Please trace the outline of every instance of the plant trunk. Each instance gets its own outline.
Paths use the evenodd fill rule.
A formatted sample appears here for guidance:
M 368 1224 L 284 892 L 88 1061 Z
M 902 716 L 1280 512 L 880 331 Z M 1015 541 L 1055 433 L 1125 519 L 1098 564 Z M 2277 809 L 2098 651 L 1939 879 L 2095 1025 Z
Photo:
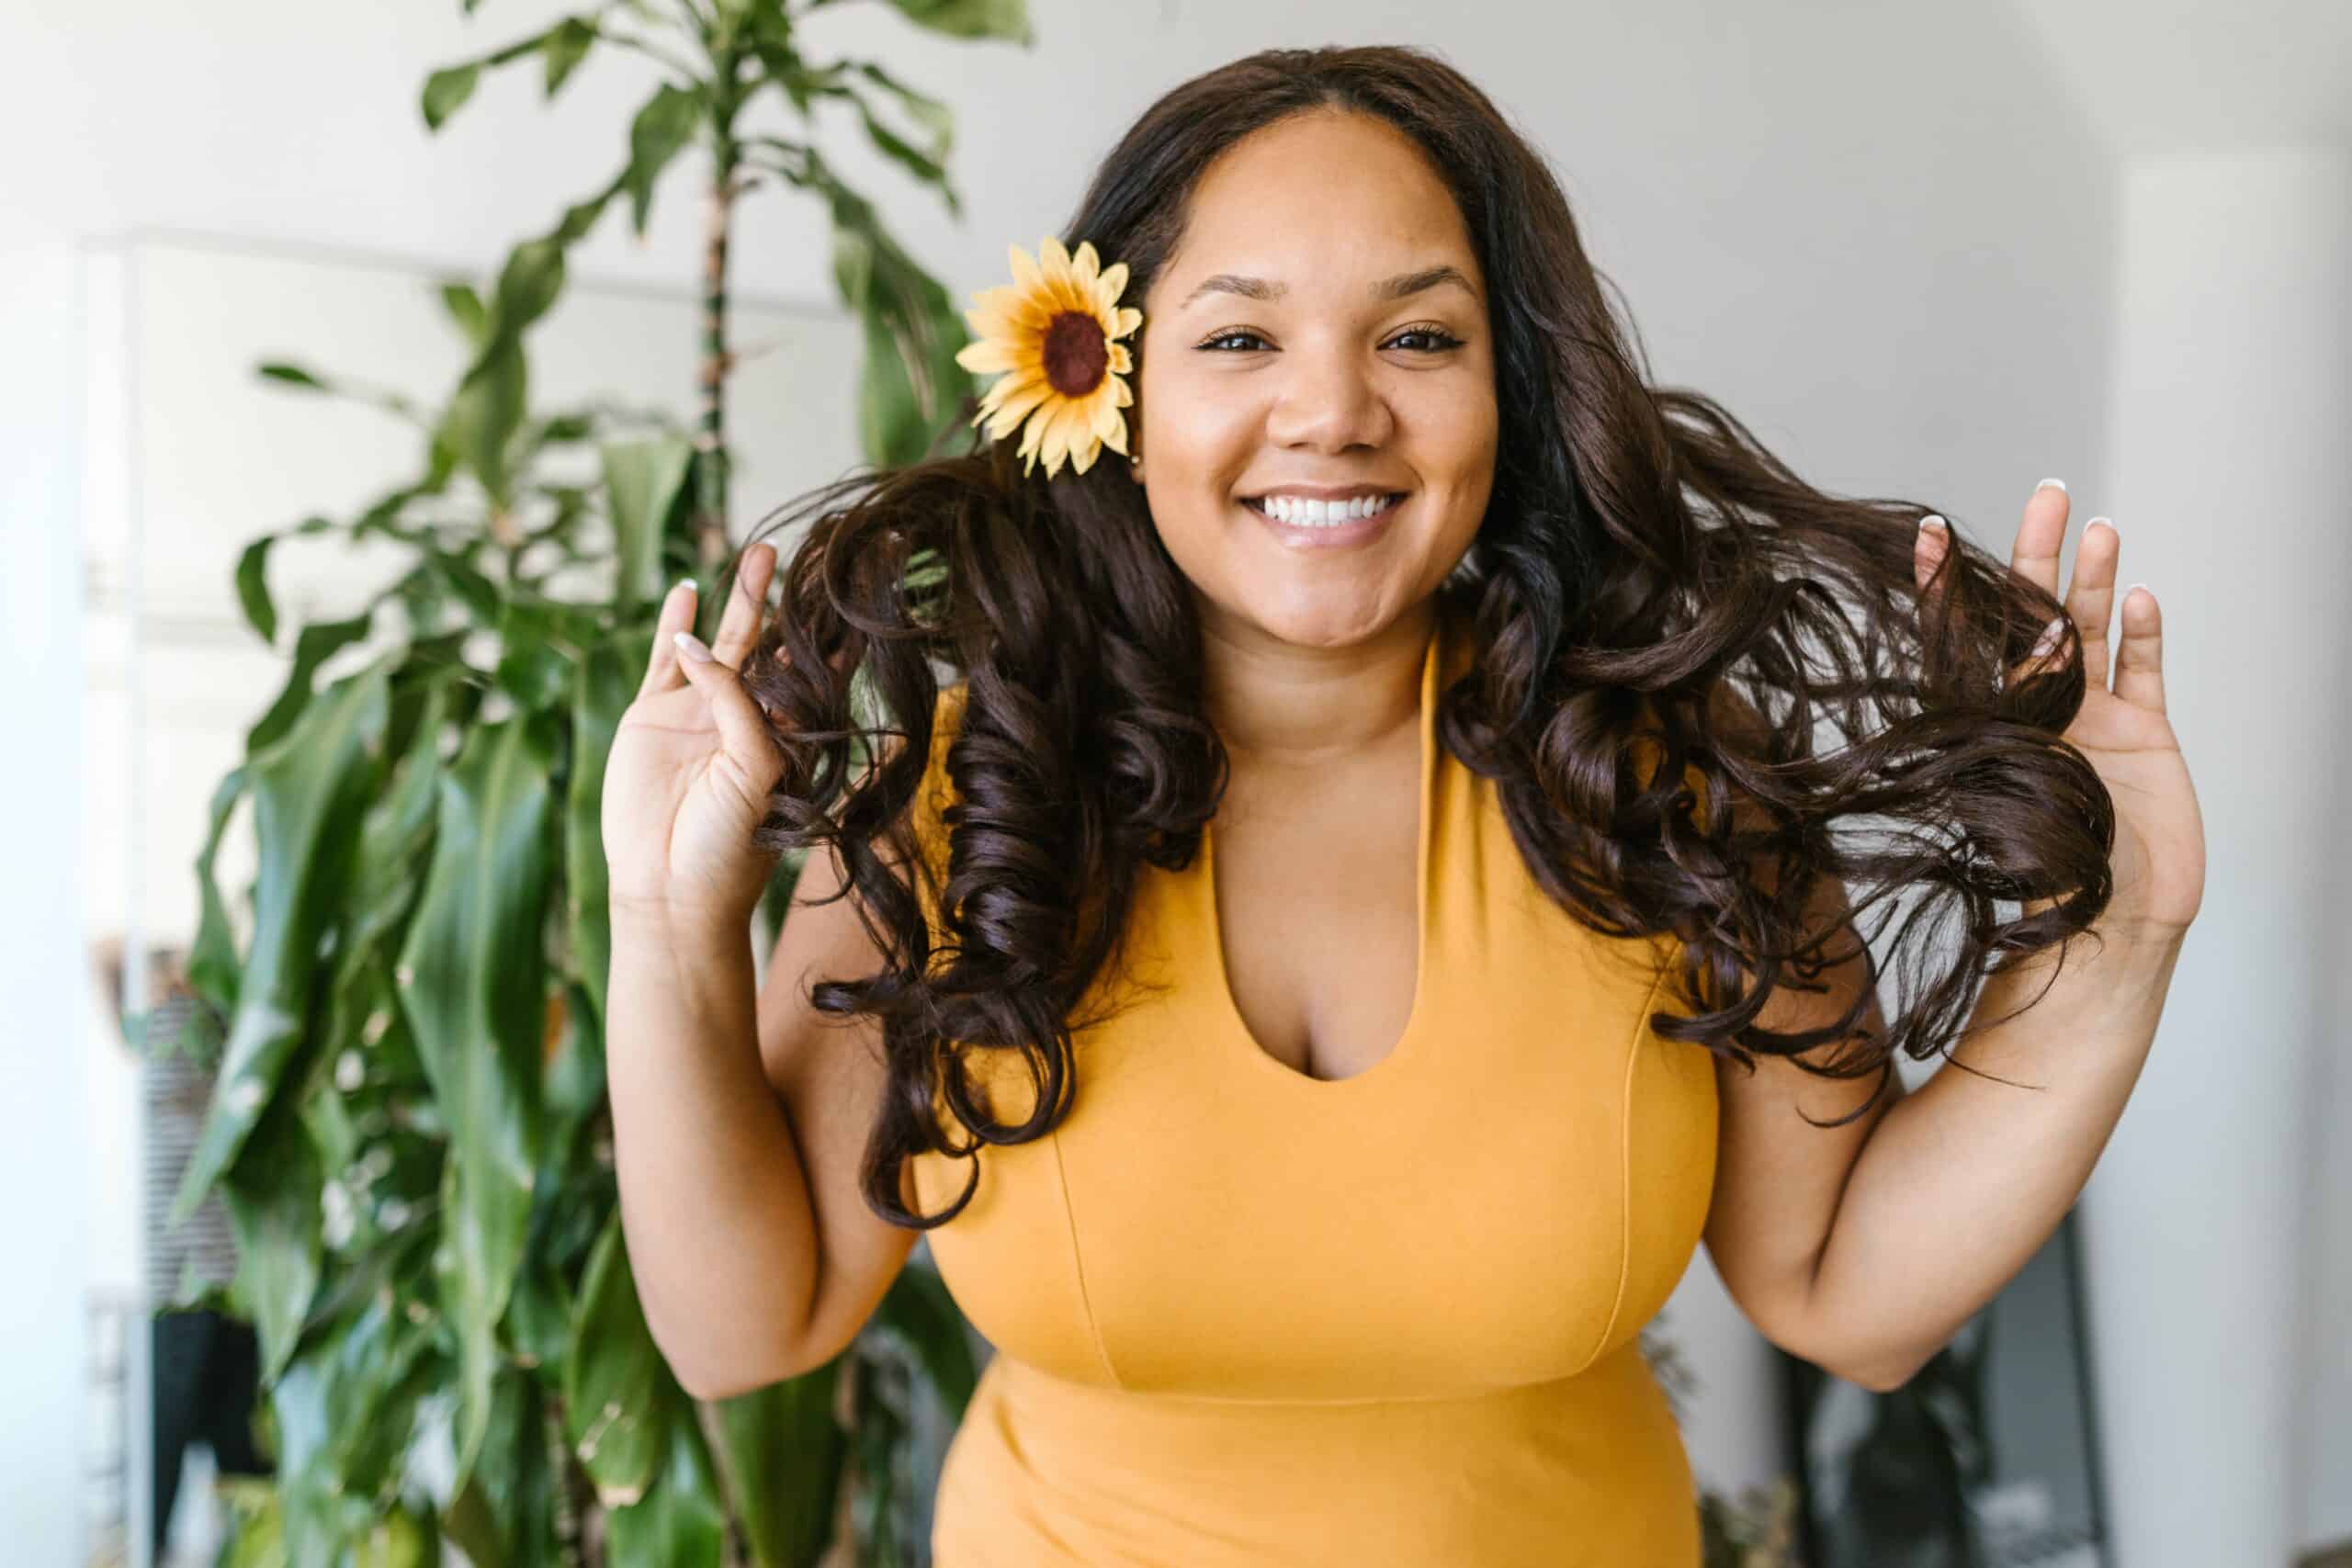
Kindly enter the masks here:
M 715 141 L 712 183 L 707 200 L 703 297 L 703 355 L 700 371 L 700 418 L 695 442 L 697 451 L 695 530 L 700 563 L 707 581 L 726 558 L 730 547 L 728 525 L 729 457 L 725 441 L 725 380 L 731 367 L 726 340 L 727 281 L 729 233 L 739 154 L 729 130 L 722 124 Z

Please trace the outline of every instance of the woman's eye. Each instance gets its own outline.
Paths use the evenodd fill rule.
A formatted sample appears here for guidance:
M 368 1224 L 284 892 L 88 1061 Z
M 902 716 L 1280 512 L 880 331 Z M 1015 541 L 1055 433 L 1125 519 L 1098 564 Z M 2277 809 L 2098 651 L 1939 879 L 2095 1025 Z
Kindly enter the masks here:
M 1397 333 L 1388 341 L 1392 345 L 1408 339 L 1424 339 L 1424 345 L 1416 352 L 1431 353 L 1442 352 L 1460 345 L 1462 341 L 1439 328 L 1415 328 Z M 1249 340 L 1262 346 L 1264 341 L 1261 335 L 1245 330 L 1236 330 L 1210 338 L 1197 346 L 1204 350 L 1218 350 L 1218 345 L 1238 340 Z

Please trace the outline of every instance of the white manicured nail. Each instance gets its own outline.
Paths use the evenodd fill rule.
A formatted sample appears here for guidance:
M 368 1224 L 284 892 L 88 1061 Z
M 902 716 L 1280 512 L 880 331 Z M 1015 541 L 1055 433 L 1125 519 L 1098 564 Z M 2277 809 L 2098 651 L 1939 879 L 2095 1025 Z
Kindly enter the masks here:
M 2038 660 L 2052 653 L 2058 646 L 2060 636 L 2064 621 L 2062 616 L 2053 619 L 2041 635 L 2029 656 L 2030 660 Z
M 673 592 L 679 588 L 683 588 L 698 592 L 697 586 L 695 580 L 690 577 L 681 580 L 673 585 Z
M 690 632 L 682 629 L 673 634 L 676 645 L 685 656 L 698 662 L 712 662 L 713 656 L 707 645 Z
M 2120 531 L 2116 527 L 2112 520 L 2107 516 L 2101 515 L 2093 517 L 2086 525 L 2104 525 L 2109 527 L 2110 531 L 2117 533 L 2120 539 Z
M 2063 479 L 2054 478 L 2042 479 L 2037 487 L 2037 491 L 2041 488 L 2054 487 L 2060 489 L 2064 492 L 2067 492 L 2067 487 Z
M 1924 529 L 1933 529 L 1949 534 L 1948 523 L 1940 514 L 1930 513 L 1921 519 L 1919 526 Z

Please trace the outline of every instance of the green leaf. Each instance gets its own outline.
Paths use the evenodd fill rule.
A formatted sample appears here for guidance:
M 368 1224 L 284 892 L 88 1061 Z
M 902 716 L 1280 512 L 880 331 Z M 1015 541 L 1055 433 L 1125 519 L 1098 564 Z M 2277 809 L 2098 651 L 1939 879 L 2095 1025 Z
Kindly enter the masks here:
M 568 704 L 571 694 L 576 661 L 561 644 L 570 634 L 571 618 L 563 606 L 545 602 L 507 601 L 497 626 L 503 651 L 494 680 L 526 711 L 536 712 Z
M 265 644 L 274 645 L 277 625 L 276 610 L 266 582 L 266 559 L 277 536 L 266 534 L 249 544 L 240 557 L 235 574 L 235 584 L 240 604 L 250 626 Z
M 448 313 L 478 350 L 487 341 L 490 331 L 488 311 L 478 291 L 464 281 L 452 280 L 441 284 L 439 297 Z
M 545 1398 L 539 1380 L 527 1372 L 508 1369 L 499 1371 L 492 1389 L 491 1415 L 477 1464 L 458 1481 L 443 1523 L 449 1540 L 459 1547 L 475 1568 L 538 1568 L 554 1561 L 556 1485 L 546 1424 Z
M 460 557 L 437 549 L 428 552 L 424 562 L 429 570 L 446 582 L 476 622 L 485 628 L 496 627 L 503 616 L 503 603 L 498 588 L 489 578 Z
M 435 1568 L 442 1562 L 438 1531 L 431 1516 L 418 1511 L 402 1503 L 394 1503 L 363 1537 L 352 1544 L 352 1568 Z
M 805 1374 L 713 1404 L 721 1459 L 735 1517 L 742 1527 L 754 1568 L 800 1568 L 818 1560 L 833 1534 L 835 1506 L 850 1450 L 849 1437 L 834 1415 L 842 1358 L 837 1357 Z
M 333 390 L 326 382 L 303 367 L 285 362 L 265 362 L 256 367 L 256 373 L 265 378 L 308 389 L 324 391 Z
M 235 1239 L 239 1263 L 234 1287 L 257 1332 L 262 1382 L 275 1380 L 288 1361 L 320 1280 L 322 1254 L 321 1168 L 290 1095 L 280 1093 L 264 1115 L 221 1182 L 221 1197 Z
M 234 807 L 247 791 L 250 769 L 241 765 L 220 780 L 210 805 L 208 834 L 195 864 L 199 887 L 200 914 L 188 964 L 191 987 L 224 1015 L 232 1015 L 236 1007 L 241 966 L 229 914 L 214 873 L 217 852 Z
M 978 1371 L 961 1313 L 934 1268 L 910 1260 L 899 1272 L 876 1312 L 873 1325 L 899 1336 L 912 1352 L 951 1417 L 960 1419 L 977 1385 Z
M 388 1287 L 370 1292 L 355 1314 L 334 1325 L 334 1334 L 321 1344 L 321 1393 L 326 1428 L 322 1454 L 341 1491 L 370 1499 L 398 1485 L 424 1382 L 418 1373 L 435 1374 L 441 1370 L 432 1360 L 433 1335 L 428 1327 L 413 1320 Z
M 844 300 L 860 316 L 865 347 L 860 383 L 859 417 L 861 441 L 870 462 L 892 468 L 926 458 L 939 434 L 962 420 L 966 400 L 973 395 L 973 378 L 954 358 L 965 341 L 961 320 L 944 289 L 908 256 L 881 227 L 869 204 L 828 181 L 834 209 L 834 256 L 836 281 Z
M 509 496 L 513 476 L 508 462 L 508 448 L 525 416 L 527 399 L 527 368 L 518 339 L 502 330 L 465 377 L 445 416 L 444 429 L 451 446 L 495 502 L 503 504 Z
M 664 168 L 691 141 L 703 105 L 701 92 L 664 83 L 639 111 L 630 131 L 630 159 L 623 179 L 631 202 L 634 231 L 642 236 L 647 227 L 654 186 Z
M 617 571 L 615 592 L 616 612 L 626 620 L 640 604 L 658 602 L 668 585 L 662 583 L 662 543 L 685 489 L 694 454 L 691 443 L 679 437 L 658 437 L 646 440 L 605 443 L 600 447 L 608 506 L 615 534 Z
M 663 1395 L 670 1374 L 645 1323 L 628 1261 L 618 1206 L 608 1216 L 590 1257 L 575 1305 L 563 1385 L 569 1440 L 602 1502 L 609 1508 L 624 1507 L 643 1498 L 662 1460 L 669 1425 Z
M 962 217 L 961 201 L 943 164 L 929 153 L 910 144 L 894 130 L 876 117 L 871 106 L 863 97 L 850 94 L 870 141 L 882 152 L 899 163 L 919 180 L 938 186 L 952 214 Z
M 725 1560 L 727 1517 L 708 1450 L 684 1396 L 673 1393 L 663 1400 L 661 1412 L 669 1429 L 665 1461 L 640 1501 L 614 1508 L 607 1518 L 610 1559 L 615 1563 L 660 1563 L 665 1568 L 720 1568 Z
M 850 62 L 853 70 L 895 96 L 908 114 L 930 135 L 927 152 L 934 160 L 945 160 L 954 145 L 954 117 L 951 108 L 943 101 L 910 87 L 874 62 Z
M 518 243 L 510 252 L 495 289 L 496 331 L 516 336 L 542 317 L 560 296 L 566 279 L 565 242 L 554 237 L 539 237 Z
M 239 1153 L 277 1091 L 280 1076 L 307 1036 L 321 937 L 345 893 L 359 819 L 381 776 L 389 697 L 384 673 L 373 668 L 334 684 L 277 745 L 245 764 L 254 799 L 259 853 L 254 941 L 238 986 L 238 998 L 209 1113 L 185 1174 L 170 1223 L 179 1224 Z
M 216 1561 L 218 1568 L 290 1568 L 283 1529 L 283 1504 L 277 1492 L 265 1482 L 250 1483 L 251 1491 L 232 1493 L 229 1488 L 243 1478 L 226 1477 L 221 1490 L 231 1504 L 231 1530 Z
M 546 66 L 544 94 L 550 100 L 558 93 L 589 51 L 598 35 L 594 23 L 586 17 L 567 17 L 547 33 L 542 45 Z
M 540 1071 L 548 996 L 543 924 L 551 875 L 550 818 L 556 723 L 544 714 L 476 726 L 451 771 L 442 780 L 433 859 L 395 970 L 400 998 L 450 1139 L 443 1197 L 443 1257 L 436 1261 L 460 1354 L 459 1465 L 469 1468 L 486 1432 L 496 1350 L 494 1333 L 520 1267 L 541 1134 Z
M 1035 40 L 1027 16 L 1026 0 L 890 0 L 897 9 L 909 18 L 925 28 L 962 38 L 996 38 L 1030 45 Z
M 429 129 L 435 130 L 471 96 L 479 82 L 481 66 L 471 62 L 434 71 L 428 77 L 422 93 L 421 106 L 424 118 Z
M 519 1365 L 556 1377 L 568 1363 L 573 1302 L 563 1280 L 541 1260 L 534 1260 L 518 1278 L 509 1306 L 506 1325 Z
M 246 748 L 249 755 L 263 751 L 289 731 L 311 700 L 314 674 L 327 660 L 345 647 L 366 639 L 371 629 L 372 613 L 365 612 L 347 620 L 306 625 L 299 632 L 288 677 L 277 700 L 247 734 Z
M 556 228 L 547 237 L 560 244 L 568 246 L 587 234 L 613 198 L 627 188 L 628 172 L 626 168 L 603 191 L 568 208 Z
M 603 777 L 621 714 L 635 697 L 635 672 L 642 670 L 650 656 L 650 632 L 621 632 L 592 648 L 577 670 L 572 696 L 573 756 L 567 801 L 566 863 L 571 945 L 576 972 L 600 1021 L 605 1014 L 611 945 L 607 864 L 600 835 Z

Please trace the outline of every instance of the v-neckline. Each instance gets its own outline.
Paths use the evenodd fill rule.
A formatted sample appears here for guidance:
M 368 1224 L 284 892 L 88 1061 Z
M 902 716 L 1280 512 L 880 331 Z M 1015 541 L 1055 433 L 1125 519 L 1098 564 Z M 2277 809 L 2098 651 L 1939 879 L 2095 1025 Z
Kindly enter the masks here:
M 1340 1078 L 1320 1078 L 1294 1067 L 1266 1050 L 1244 1019 L 1233 993 L 1226 954 L 1224 926 L 1218 908 L 1213 824 L 1203 825 L 1200 894 L 1204 906 L 1200 927 L 1205 933 L 1215 1004 L 1224 1029 L 1242 1055 L 1254 1058 L 1260 1069 L 1319 1094 L 1340 1092 L 1370 1080 L 1392 1077 L 1408 1063 L 1430 999 L 1428 981 L 1436 743 L 1434 719 L 1444 626 L 1442 615 L 1424 651 L 1417 719 L 1419 760 L 1415 861 L 1415 952 L 1413 998 L 1404 1024 L 1393 1045 L 1369 1066 Z

